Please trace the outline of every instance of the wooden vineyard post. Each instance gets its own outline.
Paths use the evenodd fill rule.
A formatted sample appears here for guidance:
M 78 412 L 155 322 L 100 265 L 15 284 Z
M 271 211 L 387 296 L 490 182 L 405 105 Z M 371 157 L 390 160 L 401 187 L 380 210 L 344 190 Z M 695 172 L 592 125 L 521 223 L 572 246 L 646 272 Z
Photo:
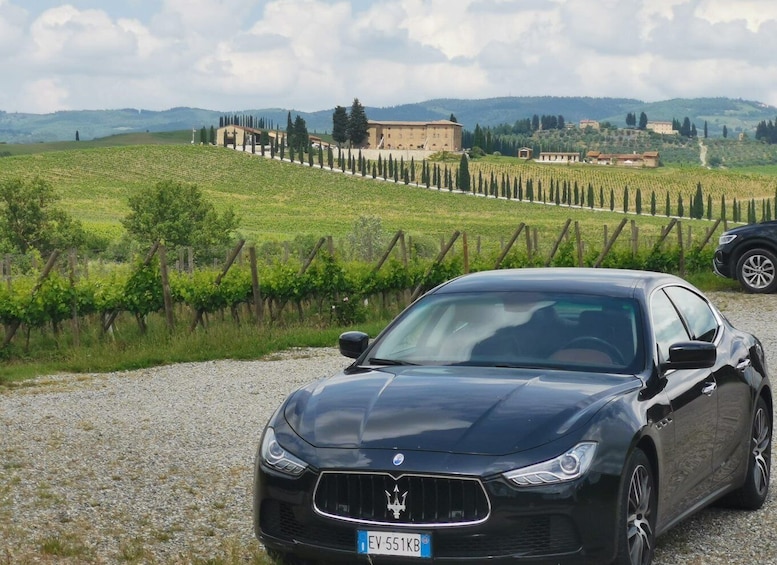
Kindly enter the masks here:
M 427 270 L 421 282 L 414 291 L 410 299 L 411 303 L 415 301 L 421 294 L 423 287 L 423 282 L 431 273 L 432 269 L 442 261 L 457 239 L 460 235 L 460 231 L 455 231 L 448 243 L 443 247 L 432 265 Z
M 676 218 L 672 218 L 672 219 L 667 227 L 663 229 L 659 238 L 655 245 L 656 248 L 660 247 L 671 232 L 678 221 Z
M 469 273 L 469 263 L 468 244 L 467 235 L 464 231 L 462 234 L 463 259 L 463 270 L 465 274 Z
M 403 236 L 403 231 L 399 230 L 394 236 L 388 246 L 386 250 L 376 265 L 373 269 L 373 273 L 377 273 L 381 269 L 383 265 L 387 260 L 397 243 Z
M 77 264 L 77 256 L 75 248 L 69 251 L 69 280 L 70 286 L 73 296 L 71 306 L 73 341 L 75 347 L 79 347 L 80 343 L 78 313 L 77 296 L 75 290 L 75 286 L 77 278 L 76 274 Z
M 56 262 L 59 256 L 59 250 L 54 250 L 50 256 L 46 265 L 31 293 L 30 300 L 33 300 L 35 296 L 40 289 L 42 285 L 48 277 Z M 8 346 L 21 324 L 21 321 L 15 320 L 6 330 L 6 334 L 2 346 L 3 349 Z
M 503 261 L 518 238 L 525 227 L 525 223 L 522 222 L 518 227 L 507 244 L 508 245 L 504 246 L 500 254 L 495 263 L 494 269 L 499 269 Z M 527 228 L 527 234 L 530 232 Z M 527 241 L 531 241 L 528 238 Z
M 575 221 L 575 233 L 577 253 L 577 263 L 578 267 L 583 267 L 584 261 L 584 249 L 583 242 L 581 236 L 579 221 Z
M 219 286 L 223 278 L 227 273 L 245 244 L 245 240 L 240 240 L 230 254 L 223 269 L 219 274 L 214 282 L 214 286 Z M 202 324 L 202 319 L 204 312 L 202 309 L 198 309 L 190 327 L 190 331 L 194 331 L 198 324 Z
M 111 327 L 119 313 L 119 309 L 114 309 L 108 316 L 103 325 L 102 329 L 104 333 L 108 331 Z M 160 241 L 156 241 L 147 254 L 143 262 L 143 266 L 147 266 L 150 264 L 160 245 Z
M 624 218 L 616 229 L 611 238 L 607 242 L 604 248 L 595 262 L 593 266 L 597 268 L 600 267 L 604 259 L 609 252 L 622 231 L 628 220 Z M 607 227 L 605 224 L 605 232 Z
M 305 262 L 300 269 L 297 274 L 298 277 L 304 275 L 304 274 L 310 266 L 321 248 L 327 242 L 327 238 L 323 237 L 319 239 L 319 240 L 311 253 Z M 284 299 L 279 305 L 276 312 L 274 318 L 272 314 L 272 310 L 270 311 L 272 320 L 278 317 L 285 306 L 289 300 Z
M 682 224 L 678 221 L 676 225 L 677 229 L 677 234 L 679 250 L 679 275 L 684 278 L 685 275 L 685 265 L 684 248 L 683 235 Z
M 567 219 L 565 224 L 559 236 L 554 243 L 553 247 L 549 256 L 545 264 L 546 267 L 549 267 L 561 243 L 568 232 L 572 219 Z
M 699 250 L 703 249 L 708 243 L 720 224 L 722 219 L 717 219 L 713 226 L 707 231 L 704 238 L 698 247 Z
M 638 234 L 639 236 L 639 230 L 635 220 L 631 220 L 631 248 L 632 256 L 635 257 L 637 256 L 639 251 L 638 247 L 639 239 Z
M 254 316 L 257 324 L 261 324 L 263 321 L 263 305 L 260 288 L 257 263 L 256 248 L 252 245 L 249 249 L 249 257 L 252 285 L 252 293 L 254 308 Z
M 166 249 L 164 245 L 160 245 L 158 249 L 160 261 L 160 270 L 163 294 L 163 298 L 167 328 L 168 332 L 172 333 L 174 329 L 174 320 L 172 299 L 168 273 L 168 268 L 166 256 Z

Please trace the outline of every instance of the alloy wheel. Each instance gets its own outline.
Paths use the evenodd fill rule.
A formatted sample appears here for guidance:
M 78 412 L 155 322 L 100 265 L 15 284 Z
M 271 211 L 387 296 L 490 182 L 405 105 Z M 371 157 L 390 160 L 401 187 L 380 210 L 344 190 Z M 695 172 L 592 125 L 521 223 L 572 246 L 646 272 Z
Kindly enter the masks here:
M 751 288 L 758 289 L 763 289 L 773 283 L 777 274 L 775 265 L 768 256 L 758 254 L 754 254 L 747 258 L 742 265 L 741 272 L 741 277 Z
M 764 409 L 759 406 L 755 416 L 752 435 L 753 475 L 753 483 L 758 494 L 762 496 L 768 488 L 770 471 L 768 458 L 771 439 L 771 433 L 769 419 Z
M 652 511 L 651 505 L 652 499 L 652 479 L 648 469 L 639 464 L 634 470 L 630 480 L 628 503 L 627 536 L 630 558 L 632 565 L 647 565 L 651 559 L 653 535 L 650 519 Z

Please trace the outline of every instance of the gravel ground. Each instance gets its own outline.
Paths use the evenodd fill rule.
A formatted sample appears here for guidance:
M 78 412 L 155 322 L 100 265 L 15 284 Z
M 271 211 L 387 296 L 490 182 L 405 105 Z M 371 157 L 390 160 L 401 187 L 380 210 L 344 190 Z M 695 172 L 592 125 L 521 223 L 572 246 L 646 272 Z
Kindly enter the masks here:
M 266 360 L 247 362 L 225 361 L 176 365 L 132 372 L 44 377 L 0 396 L 0 564 L 35 563 L 138 563 L 245 562 L 259 550 L 252 532 L 250 496 L 254 453 L 261 428 L 287 392 L 310 380 L 336 372 L 348 363 L 333 349 L 295 350 Z M 660 539 L 655 565 L 777 564 L 777 491 L 773 490 L 763 510 L 753 513 L 710 508 L 681 524 Z M 735 325 L 761 337 L 773 367 L 777 362 L 777 297 L 728 293 L 710 295 Z

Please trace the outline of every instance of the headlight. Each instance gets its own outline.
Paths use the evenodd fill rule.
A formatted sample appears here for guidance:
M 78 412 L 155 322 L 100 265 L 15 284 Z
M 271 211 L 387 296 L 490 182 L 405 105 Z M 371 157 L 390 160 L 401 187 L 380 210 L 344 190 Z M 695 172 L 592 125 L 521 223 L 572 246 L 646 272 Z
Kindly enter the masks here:
M 279 472 L 294 476 L 299 476 L 306 469 L 308 465 L 300 459 L 289 453 L 277 442 L 273 428 L 267 428 L 261 445 L 260 454 L 261 458 L 266 465 Z
M 737 235 L 735 234 L 729 234 L 723 233 L 719 238 L 719 245 L 724 245 L 729 243 L 736 239 Z
M 597 444 L 593 442 L 582 442 L 554 459 L 502 474 L 504 477 L 516 485 L 521 487 L 547 485 L 555 484 L 577 479 L 587 472 L 593 461 Z

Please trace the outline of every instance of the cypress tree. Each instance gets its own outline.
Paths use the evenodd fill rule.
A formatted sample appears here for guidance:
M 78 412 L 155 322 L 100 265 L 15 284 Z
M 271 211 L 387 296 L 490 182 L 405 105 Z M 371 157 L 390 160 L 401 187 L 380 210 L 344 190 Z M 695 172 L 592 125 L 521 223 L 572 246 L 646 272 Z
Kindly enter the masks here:
M 678 194 L 678 202 L 677 213 L 678 217 L 682 218 L 684 214 L 684 206 L 683 201 L 682 194 Z
M 669 193 L 667 190 L 666 197 L 665 214 L 666 218 L 671 216 L 671 202 Z
M 471 187 L 471 183 L 470 174 L 468 166 L 468 159 L 465 153 L 462 153 L 459 166 L 459 189 L 470 193 Z
M 707 208 L 706 212 L 707 216 L 707 219 L 710 220 L 712 219 L 712 199 L 711 194 L 708 194 L 707 201 Z
M 593 187 L 591 183 L 589 183 L 587 191 L 587 199 L 588 205 L 590 209 L 593 209 L 595 204 L 594 199 L 594 191 Z
M 635 198 L 635 210 L 637 215 L 641 215 L 642 213 L 642 200 L 641 189 L 637 187 L 637 190 Z
M 629 203 L 629 191 L 627 186 L 624 187 L 623 200 L 623 209 L 624 213 L 628 213 Z
M 652 216 L 655 216 L 657 211 L 657 201 L 655 193 L 655 191 L 651 191 L 651 195 L 650 212 Z
M 615 204 L 614 199 L 614 191 L 611 187 L 610 194 L 610 211 L 614 211 Z

